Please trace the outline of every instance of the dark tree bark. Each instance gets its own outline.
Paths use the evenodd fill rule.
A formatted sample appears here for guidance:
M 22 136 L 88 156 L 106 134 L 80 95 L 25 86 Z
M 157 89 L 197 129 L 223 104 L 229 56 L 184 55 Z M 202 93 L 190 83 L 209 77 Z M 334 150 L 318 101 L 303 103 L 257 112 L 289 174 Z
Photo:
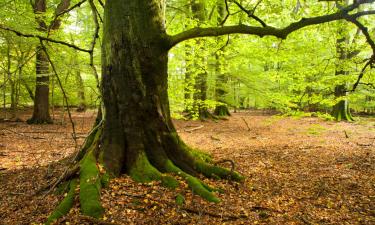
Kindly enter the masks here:
M 46 54 L 41 46 L 38 46 L 36 56 L 36 79 L 34 105 L 33 115 L 27 122 L 31 124 L 51 123 L 53 122 L 50 115 L 49 110 L 49 87 L 50 83 L 49 70 L 49 61 Z M 33 3 L 34 12 L 36 16 L 36 20 L 39 26 L 38 30 L 48 33 L 51 30 L 58 30 L 61 24 L 61 20 L 57 18 L 48 26 L 43 19 L 42 16 L 46 11 L 46 0 L 35 0 L 34 5 Z M 59 14 L 69 7 L 70 0 L 61 0 L 60 4 L 58 5 L 56 10 L 55 15 Z
M 31 124 L 48 123 L 52 123 L 49 111 L 49 63 L 46 54 L 42 48 L 38 45 L 36 56 L 36 79 L 34 99 L 34 105 L 33 114 L 31 118 L 27 122 Z M 38 30 L 45 32 L 47 31 L 47 27 L 46 23 L 42 20 L 42 14 L 46 12 L 46 0 L 36 0 L 33 6 L 34 8 L 34 12 L 36 16 L 36 20 L 39 26 Z
M 195 176 L 201 173 L 209 177 L 231 178 L 235 180 L 242 180 L 241 176 L 235 172 L 209 164 L 200 158 L 196 157 L 197 153 L 184 144 L 178 136 L 170 117 L 169 104 L 167 89 L 168 83 L 167 65 L 168 61 L 169 40 L 164 28 L 164 6 L 163 1 L 157 0 L 107 0 L 104 15 L 104 31 L 102 49 L 102 92 L 104 106 L 103 119 L 92 131 L 78 157 L 80 168 L 79 172 L 80 180 L 80 203 L 83 214 L 95 217 L 100 217 L 104 211 L 100 204 L 100 175 L 97 163 L 103 164 L 107 175 L 118 176 L 124 173 L 129 174 L 135 181 L 146 182 L 153 180 L 161 180 L 166 186 L 175 187 L 179 183 L 175 179 L 162 173 L 175 173 L 184 178 L 195 193 L 212 202 L 219 202 L 218 198 L 212 193 L 212 189 L 199 180 Z
M 84 83 L 81 75 L 80 70 L 77 70 L 75 76 L 76 74 L 76 79 L 78 90 L 77 89 L 79 102 L 78 105 L 77 110 L 78 112 L 82 112 L 86 110 L 85 96 Z
M 165 29 L 164 0 L 107 0 L 104 11 L 104 31 L 102 49 L 102 92 L 104 107 L 102 120 L 97 123 L 86 139 L 84 145 L 76 158 L 77 163 L 66 173 L 65 178 L 70 178 L 77 173 L 79 174 L 79 196 L 82 213 L 94 217 L 100 217 L 104 211 L 100 203 L 100 189 L 107 179 L 108 175 L 117 176 L 124 173 L 129 174 L 135 181 L 146 182 L 153 180 L 160 180 L 169 187 L 177 187 L 177 180 L 162 173 L 174 173 L 184 178 L 195 193 L 210 201 L 215 202 L 219 201 L 212 192 L 213 189 L 201 182 L 196 176 L 200 173 L 208 177 L 230 178 L 236 180 L 243 180 L 242 176 L 232 171 L 211 165 L 205 161 L 201 155 L 184 144 L 177 134 L 170 117 L 169 105 L 167 89 L 168 79 L 167 69 L 168 57 L 168 50 L 179 42 L 202 35 L 201 30 L 183 32 L 174 36 L 167 36 Z M 70 190 L 68 194 L 50 217 L 47 223 L 67 212 L 73 204 L 76 181 L 73 177 L 70 186 Z M 269 26 L 251 31 L 257 34 L 268 32 Z M 216 37 L 229 31 L 224 27 L 215 31 Z M 311 25 L 309 18 L 302 23 Z M 99 165 L 104 165 L 104 172 Z M 277 30 L 274 36 L 279 35 Z

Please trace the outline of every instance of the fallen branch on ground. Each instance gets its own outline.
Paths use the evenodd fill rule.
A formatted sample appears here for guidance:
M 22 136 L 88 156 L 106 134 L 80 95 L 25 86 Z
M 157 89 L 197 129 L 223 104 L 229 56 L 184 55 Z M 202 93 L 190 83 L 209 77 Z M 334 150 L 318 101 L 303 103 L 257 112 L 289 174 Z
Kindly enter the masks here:
M 248 129 L 247 131 L 250 131 L 250 128 L 246 120 L 242 117 L 241 118 L 244 122 L 246 125 Z
M 198 130 L 204 127 L 203 125 L 189 129 L 185 129 L 183 130 L 187 132 L 191 132 L 197 130 Z

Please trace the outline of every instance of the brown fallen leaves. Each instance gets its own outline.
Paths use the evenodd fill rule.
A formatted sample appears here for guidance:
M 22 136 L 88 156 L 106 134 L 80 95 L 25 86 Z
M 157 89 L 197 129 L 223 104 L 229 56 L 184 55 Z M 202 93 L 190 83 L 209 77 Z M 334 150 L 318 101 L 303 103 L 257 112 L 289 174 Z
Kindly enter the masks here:
M 256 112 L 235 113 L 227 120 L 218 122 L 182 121 L 174 121 L 181 136 L 188 144 L 211 153 L 216 161 L 224 159 L 232 159 L 236 164 L 236 169 L 247 177 L 244 183 L 233 183 L 229 181 L 204 179 L 207 183 L 224 191 L 216 194 L 223 200 L 217 204 L 208 203 L 192 193 L 182 180 L 178 189 L 172 191 L 163 187 L 157 182 L 139 185 L 126 176 L 111 180 L 110 187 L 102 190 L 102 201 L 106 211 L 105 216 L 98 221 L 80 215 L 78 202 L 68 215 L 60 219 L 56 224 L 375 224 L 375 119 L 364 119 L 355 123 L 342 123 L 326 122 L 316 118 L 297 119 L 266 115 Z M 0 167 L 5 169 L 0 172 L 0 224 L 41 224 L 63 196 L 59 195 L 34 195 L 35 191 L 49 180 L 59 175 L 64 168 L 58 161 L 74 152 L 74 143 L 71 138 L 69 125 L 51 125 L 31 126 L 24 123 L 8 123 L 0 123 Z M 79 133 L 84 133 L 88 131 L 94 118 L 94 112 L 74 114 Z M 183 196 L 184 204 L 180 205 L 175 202 L 178 195 Z M 188 132 L 184 130 L 192 127 L 202 127 Z

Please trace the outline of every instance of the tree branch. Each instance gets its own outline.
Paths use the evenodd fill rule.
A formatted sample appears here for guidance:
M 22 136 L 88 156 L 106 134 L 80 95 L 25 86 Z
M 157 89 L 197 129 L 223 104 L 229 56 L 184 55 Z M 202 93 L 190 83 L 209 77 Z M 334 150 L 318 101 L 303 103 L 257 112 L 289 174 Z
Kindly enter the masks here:
M 297 22 L 292 23 L 284 28 L 277 28 L 270 26 L 261 27 L 244 25 L 243 24 L 231 26 L 215 27 L 202 28 L 198 27 L 191 29 L 169 37 L 169 48 L 171 48 L 177 44 L 183 41 L 195 38 L 202 37 L 212 37 L 224 35 L 237 33 L 238 34 L 243 34 L 256 35 L 260 37 L 267 36 L 274 36 L 279 38 L 286 39 L 289 34 L 295 31 L 308 26 L 320 24 L 334 21 L 338 20 L 345 19 L 349 16 L 355 19 L 362 16 L 367 15 L 371 15 L 375 14 L 375 10 L 372 10 L 355 13 L 351 15 L 347 14 L 360 6 L 360 5 L 375 2 L 375 0 L 360 0 L 355 3 L 346 7 L 335 13 L 326 15 L 308 18 L 304 18 Z
M 84 49 L 75 45 L 63 41 L 57 40 L 55 40 L 50 38 L 44 37 L 40 35 L 34 34 L 26 34 L 21 32 L 5 26 L 0 24 L 0 29 L 7 31 L 13 32 L 14 33 L 18 36 L 26 37 L 31 38 L 37 38 L 41 40 L 50 42 L 63 45 L 74 49 L 80 51 L 84 52 L 89 53 L 93 50 L 89 49 L 91 50 Z
M 256 8 L 260 3 L 262 1 L 258 1 L 257 5 L 252 10 L 248 10 L 244 7 L 238 2 L 234 0 L 233 2 L 243 11 L 248 15 L 248 17 L 252 18 L 258 22 L 264 27 L 267 27 L 267 24 L 262 20 L 258 17 L 254 15 L 254 13 L 256 9 Z
M 87 1 L 88 0 L 83 0 L 81 1 L 69 8 L 68 9 L 70 2 L 69 0 L 67 1 L 62 0 L 56 9 L 54 18 L 49 27 L 49 30 L 53 29 L 60 26 L 60 21 L 59 17 L 60 17 L 68 13 L 74 9 L 81 6 L 81 5 Z

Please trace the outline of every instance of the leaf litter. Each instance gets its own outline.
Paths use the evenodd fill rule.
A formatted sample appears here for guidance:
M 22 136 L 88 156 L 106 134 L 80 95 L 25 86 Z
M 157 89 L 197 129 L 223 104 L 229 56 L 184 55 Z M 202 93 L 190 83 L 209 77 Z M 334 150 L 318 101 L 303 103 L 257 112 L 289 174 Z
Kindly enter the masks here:
M 235 164 L 235 169 L 247 177 L 243 183 L 202 178 L 207 183 L 220 190 L 217 194 L 222 202 L 215 204 L 207 202 L 191 192 L 184 181 L 180 179 L 180 185 L 175 191 L 164 187 L 158 182 L 140 184 L 125 176 L 111 180 L 108 188 L 102 190 L 102 203 L 106 211 L 104 217 L 97 221 L 80 214 L 78 200 L 68 215 L 58 220 L 55 224 L 375 224 L 375 119 L 363 119 L 354 123 L 343 123 L 327 122 L 317 118 L 302 118 L 298 119 L 275 116 L 257 111 L 234 113 L 228 120 L 216 121 L 192 121 L 174 120 L 176 127 L 184 141 L 191 146 L 212 154 L 214 161 L 233 160 Z M 29 125 L 17 122 L 0 123 L 0 220 L 0 224 L 42 224 L 65 194 L 34 194 L 47 182 L 58 177 L 64 170 L 64 159 L 75 151 L 69 123 L 49 125 Z M 95 112 L 90 111 L 82 113 L 75 113 L 73 117 L 76 123 L 79 144 L 90 129 L 95 117 Z M 28 111 L 21 115 L 26 118 L 30 116 Z M 221 165 L 230 168 L 231 164 L 223 163 Z

